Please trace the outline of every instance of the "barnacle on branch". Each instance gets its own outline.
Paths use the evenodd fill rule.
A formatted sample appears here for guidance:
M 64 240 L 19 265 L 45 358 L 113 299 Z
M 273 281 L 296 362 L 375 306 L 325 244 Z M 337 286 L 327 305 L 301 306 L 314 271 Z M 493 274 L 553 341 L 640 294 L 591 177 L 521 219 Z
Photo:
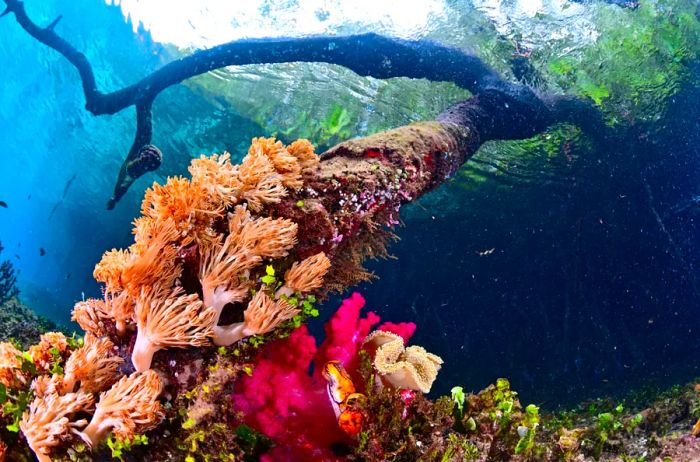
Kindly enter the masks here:
M 404 347 L 403 338 L 393 333 L 379 330 L 370 334 L 365 340 L 365 345 L 370 349 L 375 349 L 374 366 L 381 378 L 396 388 L 405 388 L 422 391 L 424 393 L 428 393 L 443 362 L 440 357 L 426 351 L 423 347 L 417 346 Z
M 118 379 L 118 369 L 125 360 L 113 353 L 114 345 L 108 338 L 99 338 L 87 332 L 84 339 L 84 345 L 73 352 L 66 362 L 65 372 L 61 389 L 62 393 L 74 391 L 75 385 L 80 382 L 80 390 L 91 393 L 97 393 L 109 387 Z
M 320 288 L 323 284 L 323 278 L 330 268 L 331 263 L 325 253 L 321 252 L 299 262 L 295 262 L 289 270 L 285 273 L 284 280 L 284 286 L 277 290 L 276 296 L 278 297 L 283 294 L 289 296 L 296 292 L 306 293 Z
M 77 302 L 73 309 L 71 319 L 79 324 L 84 331 L 90 333 L 99 337 L 107 335 L 104 321 L 110 318 L 109 310 L 104 300 L 90 298 L 86 300 Z
M 43 396 L 37 396 L 30 405 L 28 410 L 24 413 L 20 424 L 20 428 L 31 448 L 40 462 L 51 462 L 49 455 L 52 448 L 59 445 L 62 441 L 68 438 L 80 428 L 87 424 L 86 420 L 71 421 L 72 416 L 79 412 L 90 411 L 94 403 L 92 395 L 83 392 L 71 393 L 60 395 L 53 390 L 47 390 Z
M 163 417 L 162 408 L 157 399 L 162 390 L 162 382 L 156 371 L 148 370 L 144 372 L 136 372 L 127 377 L 123 377 L 108 390 L 100 394 L 100 399 L 96 406 L 94 414 L 90 422 L 80 434 L 83 439 L 90 447 L 94 448 L 112 432 L 118 440 L 132 439 L 136 433 L 141 433 L 155 427 Z
M 299 313 L 300 310 L 283 300 L 274 300 L 267 295 L 264 291 L 260 290 L 255 295 L 249 303 L 247 308 L 244 313 L 244 322 L 226 326 L 218 326 L 214 327 L 214 343 L 217 345 L 230 345 L 246 337 L 267 333 L 273 330 L 283 322 L 290 319 Z
M 164 348 L 176 348 L 199 347 L 209 344 L 216 313 L 214 309 L 208 307 L 204 307 L 197 294 L 185 295 L 183 289 L 178 287 L 171 291 L 157 287 L 144 287 L 136 303 L 135 314 L 138 330 L 136 340 L 132 354 L 132 362 L 137 371 L 144 371 L 150 368 L 154 353 Z

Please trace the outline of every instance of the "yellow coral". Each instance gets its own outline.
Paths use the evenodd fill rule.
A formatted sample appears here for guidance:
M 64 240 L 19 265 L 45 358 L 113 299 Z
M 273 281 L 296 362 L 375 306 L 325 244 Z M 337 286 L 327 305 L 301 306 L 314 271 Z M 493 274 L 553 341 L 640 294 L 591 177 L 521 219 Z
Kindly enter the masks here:
M 143 372 L 136 372 L 127 377 L 123 377 L 107 391 L 100 394 L 100 399 L 96 406 L 94 414 L 89 424 L 80 434 L 83 439 L 90 447 L 94 448 L 112 432 L 118 440 L 132 439 L 136 433 L 142 433 L 156 426 L 162 418 L 162 408 L 157 399 L 162 390 L 162 382 L 157 373 L 151 370 Z
M 72 416 L 77 413 L 91 410 L 94 403 L 92 395 L 83 392 L 71 393 L 60 395 L 54 392 L 48 391 L 42 396 L 37 396 L 30 405 L 28 410 L 24 413 L 19 426 L 29 445 L 40 462 L 51 462 L 49 455 L 52 448 L 59 445 L 62 441 L 68 438 L 80 428 L 87 424 L 86 420 L 71 421 Z
M 137 371 L 145 371 L 150 367 L 154 353 L 165 348 L 176 348 L 199 347 L 209 344 L 216 313 L 212 308 L 204 308 L 197 294 L 185 295 L 183 289 L 179 287 L 171 291 L 157 287 L 143 288 L 136 304 L 135 315 L 138 327 L 137 336 L 132 355 L 132 361 Z
M 396 388 L 405 388 L 422 391 L 424 394 L 429 392 L 443 361 L 440 357 L 428 352 L 420 346 L 412 346 L 404 348 L 403 338 L 390 332 L 378 330 L 369 335 L 365 340 L 365 345 L 371 349 L 375 349 L 374 366 L 381 378 Z

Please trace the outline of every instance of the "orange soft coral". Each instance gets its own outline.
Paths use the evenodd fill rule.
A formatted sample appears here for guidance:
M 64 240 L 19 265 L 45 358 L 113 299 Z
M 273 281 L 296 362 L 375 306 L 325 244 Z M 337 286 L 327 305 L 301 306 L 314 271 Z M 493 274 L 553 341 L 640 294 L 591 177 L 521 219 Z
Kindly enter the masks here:
M 84 331 L 97 336 L 104 336 L 108 334 L 105 326 L 105 321 L 109 319 L 110 313 L 104 300 L 94 299 L 91 298 L 86 300 L 77 302 L 73 309 L 71 319 L 79 324 Z
M 150 367 L 154 353 L 164 348 L 181 348 L 205 346 L 209 344 L 216 313 L 212 308 L 204 307 L 197 294 L 185 295 L 183 289 L 179 287 L 171 291 L 157 287 L 143 288 L 136 304 L 135 315 L 138 328 L 137 336 L 132 355 L 132 361 L 136 371 L 145 371 Z
M 276 258 L 285 256 L 296 241 L 297 225 L 287 219 L 253 218 L 244 206 L 237 206 L 229 218 L 229 233 L 222 243 L 222 238 L 200 246 L 201 261 L 199 274 L 205 306 L 213 308 L 216 313 L 214 325 L 217 324 L 224 306 L 230 303 L 242 302 L 246 299 L 252 282 L 248 278 L 248 273 L 262 262 L 262 258 Z M 217 337 L 215 328 L 215 343 L 219 343 Z
M 323 278 L 330 268 L 331 263 L 326 254 L 322 252 L 307 258 L 300 262 L 295 262 L 289 270 L 285 273 L 284 280 L 284 286 L 279 289 L 275 295 L 278 297 L 283 294 L 289 296 L 296 292 L 307 293 L 317 289 L 321 287 L 323 283 Z
M 93 275 L 96 280 L 105 284 L 107 292 L 114 293 L 123 290 L 122 277 L 123 270 L 130 258 L 129 252 L 123 250 L 113 249 L 104 253 L 101 260 L 95 267 Z
M 24 414 L 20 423 L 20 427 L 29 445 L 40 462 L 51 462 L 49 455 L 52 448 L 58 445 L 64 440 L 70 437 L 72 433 L 77 433 L 79 429 L 88 423 L 84 420 L 71 421 L 72 416 L 79 412 L 89 411 L 94 403 L 92 395 L 82 392 L 59 395 L 53 390 L 49 390 L 42 396 L 38 396 L 33 400 L 28 409 Z
M 281 142 L 277 141 L 273 138 L 253 138 L 249 151 L 249 155 L 252 153 L 259 153 L 268 157 L 272 163 L 274 168 L 281 176 L 282 182 L 285 187 L 293 189 L 298 189 L 302 187 L 303 183 L 301 179 L 301 167 L 297 158 L 289 153 Z
M 246 337 L 267 333 L 273 330 L 283 322 L 290 319 L 299 313 L 299 310 L 283 300 L 272 300 L 265 292 L 261 290 L 256 293 L 249 303 L 247 308 L 244 313 L 244 322 L 226 326 L 216 326 L 214 329 L 214 342 L 218 345 L 230 345 Z
M 16 388 L 26 383 L 26 381 L 20 369 L 21 367 L 21 358 L 22 352 L 18 350 L 15 346 L 7 342 L 2 342 L 0 345 L 0 383 L 4 385 L 7 388 Z
M 308 139 L 299 139 L 288 145 L 286 149 L 292 156 L 296 157 L 303 173 L 310 170 L 318 165 L 320 161 L 320 157 L 316 154 L 315 154 L 313 146 Z
M 96 393 L 106 389 L 118 379 L 118 368 L 125 362 L 122 358 L 114 354 L 114 345 L 108 338 L 99 338 L 87 332 L 84 339 L 84 345 L 73 352 L 66 362 L 64 376 L 61 389 L 62 393 L 72 392 L 78 382 L 82 391 Z
M 56 355 L 63 355 L 66 351 L 68 347 L 65 335 L 59 332 L 49 332 L 41 335 L 39 343 L 30 347 L 28 353 L 36 367 L 41 372 L 47 372 L 50 370 Z
M 101 393 L 99 401 L 96 406 L 94 414 L 89 424 L 80 435 L 90 447 L 95 447 L 107 437 L 112 431 L 118 441 L 133 438 L 136 433 L 141 433 L 155 427 L 162 418 L 162 408 L 157 399 L 162 390 L 162 382 L 156 371 L 148 370 L 144 372 L 136 372 L 127 377 L 123 377 L 106 392 Z
M 239 199 L 238 194 L 241 184 L 238 178 L 238 167 L 231 164 L 230 159 L 230 154 L 226 153 L 220 155 L 214 154 L 208 157 L 203 155 L 197 159 L 193 159 L 190 164 L 189 171 L 192 177 L 192 183 L 206 191 L 216 208 L 226 208 L 237 203 Z
M 183 236 L 192 236 L 201 228 L 206 228 L 209 224 L 211 217 L 223 213 L 223 207 L 216 207 L 209 197 L 207 189 L 183 177 L 169 177 L 165 185 L 154 184 L 146 191 L 141 209 L 143 216 L 151 218 L 157 221 L 173 220 L 179 233 Z
M 297 243 L 296 237 L 298 226 L 290 220 L 286 219 L 279 219 L 267 218 L 258 218 L 246 222 L 242 228 L 236 231 L 231 225 L 229 230 L 232 234 L 237 233 L 239 240 L 244 247 L 251 250 L 255 254 L 267 258 L 280 258 L 288 255 L 288 251 Z
M 249 151 L 247 156 L 243 159 L 238 171 L 238 178 L 241 184 L 239 194 L 242 199 L 246 200 L 250 209 L 256 212 L 261 211 L 266 204 L 279 203 L 287 193 L 282 181 L 282 176 L 276 171 L 272 162 L 260 149 Z

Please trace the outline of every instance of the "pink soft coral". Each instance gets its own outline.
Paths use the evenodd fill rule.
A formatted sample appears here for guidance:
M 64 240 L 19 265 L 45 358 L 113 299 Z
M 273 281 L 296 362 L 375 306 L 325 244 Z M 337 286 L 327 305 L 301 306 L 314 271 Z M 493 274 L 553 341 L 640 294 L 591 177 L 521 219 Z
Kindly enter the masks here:
M 337 443 L 349 443 L 348 437 L 339 429 L 326 390 L 326 382 L 321 376 L 321 371 L 326 362 L 332 360 L 341 361 L 348 372 L 356 376 L 358 364 L 358 352 L 373 326 L 379 323 L 380 317 L 370 311 L 363 319 L 359 314 L 366 302 L 359 293 L 353 293 L 340 307 L 326 325 L 326 338 L 317 350 L 314 337 L 310 335 L 305 325 L 299 328 L 287 338 L 265 345 L 256 360 L 253 376 L 242 379 L 233 398 L 235 406 L 245 414 L 245 423 L 262 432 L 275 441 L 276 447 L 265 455 L 262 460 L 272 462 L 312 460 L 329 462 L 344 460 L 341 456 L 335 455 L 331 448 Z M 406 340 L 414 333 L 416 325 L 412 323 L 385 323 L 379 328 L 396 333 Z M 313 362 L 314 374 L 309 376 L 309 366 Z

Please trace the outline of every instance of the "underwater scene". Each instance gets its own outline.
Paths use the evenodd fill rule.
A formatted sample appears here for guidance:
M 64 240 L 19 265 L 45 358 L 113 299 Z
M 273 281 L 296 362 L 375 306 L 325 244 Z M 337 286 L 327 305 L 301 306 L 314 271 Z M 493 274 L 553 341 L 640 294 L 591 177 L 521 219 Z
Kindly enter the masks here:
M 697 0 L 205 0 L 182 2 L 159 0 L 0 0 L 0 429 L 0 462 L 93 461 L 283 461 L 360 462 L 543 461 L 700 462 L 700 4 Z

